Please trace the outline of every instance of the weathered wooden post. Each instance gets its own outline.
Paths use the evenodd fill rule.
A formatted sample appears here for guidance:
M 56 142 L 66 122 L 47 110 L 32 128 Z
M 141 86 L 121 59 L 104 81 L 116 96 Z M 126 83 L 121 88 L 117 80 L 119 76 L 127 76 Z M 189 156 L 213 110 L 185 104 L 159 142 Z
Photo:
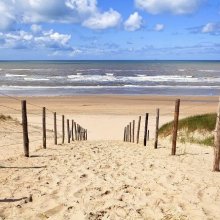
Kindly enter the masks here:
M 157 149 L 158 145 L 158 141 L 159 127 L 159 115 L 160 111 L 161 110 L 157 109 L 156 114 L 156 124 L 155 135 L 155 139 L 154 148 Z
M 132 142 L 132 125 L 130 121 L 129 126 L 129 142 Z
M 74 141 L 74 120 L 72 120 L 72 131 L 71 129 L 72 133 L 72 141 Z
M 85 138 L 86 142 L 87 140 L 87 128 L 85 132 L 86 132 L 85 135 L 86 133 Z
M 141 116 L 139 116 L 138 124 L 137 131 L 137 145 L 139 142 L 140 128 L 141 124 Z
M 129 125 L 127 125 L 127 142 L 129 142 L 130 136 L 129 138 L 130 133 L 129 129 Z
M 64 144 L 65 138 L 65 117 L 66 116 L 62 115 L 62 144 Z
M 149 142 L 150 136 L 150 131 L 148 130 L 147 139 Z
M 214 158 L 213 171 L 220 171 L 220 98 L 219 96 L 219 101 L 217 113 L 216 125 L 215 132 L 217 133 L 215 133 L 214 150 Z
M 47 108 L 43 107 L 42 116 L 42 127 L 43 141 L 43 148 L 46 149 L 46 109 Z
M 67 119 L 67 133 L 68 139 L 68 143 L 70 143 L 70 128 L 69 119 Z
M 124 128 L 124 133 L 123 140 L 125 143 L 126 137 L 126 128 Z
M 171 155 L 175 155 L 176 153 L 176 145 L 177 137 L 178 127 L 179 113 L 180 103 L 180 99 L 177 99 L 175 105 L 174 119 L 173 132 L 172 146 L 172 150 Z
M 54 112 L 54 144 L 57 145 L 57 123 L 56 116 L 56 112 Z
M 147 113 L 146 112 L 145 122 L 144 135 L 144 146 L 146 146 L 147 142 L 148 126 L 148 118 L 149 114 Z
M 23 139 L 24 153 L 25 157 L 29 157 L 29 141 L 28 132 L 28 128 L 27 113 L 26 100 L 22 100 L 21 102 L 22 110 L 22 119 L 23 135 Z
M 132 141 L 134 144 L 135 134 L 135 120 L 133 120 L 132 131 Z
M 78 140 L 77 133 L 77 124 L 78 123 L 74 122 L 74 126 L 75 134 L 75 140 Z

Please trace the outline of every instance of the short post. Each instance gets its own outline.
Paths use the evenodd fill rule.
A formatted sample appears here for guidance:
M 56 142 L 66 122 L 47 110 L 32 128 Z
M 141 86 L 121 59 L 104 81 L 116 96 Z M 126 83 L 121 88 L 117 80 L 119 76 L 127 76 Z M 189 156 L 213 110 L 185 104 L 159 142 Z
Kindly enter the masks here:
M 21 102 L 22 110 L 22 119 L 23 135 L 23 139 L 24 153 L 25 157 L 29 157 L 29 143 L 28 132 L 28 128 L 27 113 L 26 100 L 22 100 Z
M 130 136 L 129 138 L 130 133 L 129 129 L 129 125 L 127 125 L 127 142 L 129 142 Z
M 147 142 L 148 128 L 148 118 L 149 114 L 147 113 L 146 112 L 145 123 L 144 136 L 144 146 L 146 146 Z
M 132 141 L 134 144 L 135 134 L 135 120 L 133 120 L 132 131 Z
M 137 145 L 139 142 L 139 138 L 140 130 L 141 120 L 141 116 L 139 116 L 138 124 L 137 131 Z
M 70 128 L 69 119 L 67 119 L 67 133 L 68 139 L 68 143 L 70 143 Z
M 56 116 L 56 112 L 54 112 L 54 144 L 57 145 L 57 123 Z
M 132 142 L 132 125 L 130 121 L 129 126 L 129 134 L 130 132 L 129 137 L 129 142 Z
M 171 155 L 175 155 L 176 153 L 176 147 L 177 135 L 178 127 L 179 113 L 180 103 L 180 99 L 177 99 L 175 103 L 174 121 L 173 130 L 172 148 L 172 150 Z
M 149 141 L 150 137 L 150 131 L 148 130 L 147 140 Z
M 43 107 L 42 116 L 42 127 L 43 141 L 43 148 L 46 149 L 46 109 L 47 108 Z
M 87 130 L 86 128 L 85 135 L 85 139 L 87 142 Z
M 64 144 L 65 138 L 65 117 L 66 116 L 62 115 L 62 144 Z
M 159 115 L 160 111 L 161 110 L 157 109 L 156 114 L 156 124 L 155 135 L 155 139 L 154 148 L 157 149 L 158 145 L 158 141 L 159 127 Z
M 216 134 L 215 132 L 214 150 L 214 158 L 213 171 L 220 171 L 220 99 L 219 97 L 219 102 L 217 114 L 216 126 L 215 130 Z
M 74 141 L 74 120 L 72 120 L 72 131 L 71 129 L 72 133 L 72 141 Z
M 123 140 L 125 143 L 126 135 L 126 128 L 124 128 L 124 133 Z

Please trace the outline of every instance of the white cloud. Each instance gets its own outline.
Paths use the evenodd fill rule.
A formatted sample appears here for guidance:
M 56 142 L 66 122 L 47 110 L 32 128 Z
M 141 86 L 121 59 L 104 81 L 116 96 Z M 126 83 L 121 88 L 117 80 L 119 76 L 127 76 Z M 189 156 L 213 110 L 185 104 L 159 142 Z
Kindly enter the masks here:
M 154 30 L 160 32 L 158 31 L 163 31 L 165 27 L 164 24 L 156 24 L 154 28 Z
M 143 18 L 137 13 L 139 12 L 134 12 L 134 13 L 130 15 L 128 19 L 124 22 L 124 26 L 125 30 L 130 31 L 135 31 L 141 28 Z
M 0 1 L 0 30 L 2 31 L 6 31 L 12 28 L 14 23 L 15 23 L 15 16 L 13 15 L 13 11 L 11 7 L 10 8 L 10 3 L 8 6 L 6 2 L 5 4 L 3 0 L 1 3 Z
M 4 48 L 10 48 L 14 49 L 16 48 L 20 49 L 31 48 L 31 49 L 36 48 L 34 49 L 46 48 L 54 50 L 59 50 L 64 51 L 69 50 L 67 51 L 72 51 L 72 46 L 70 45 L 71 35 L 63 34 L 51 30 L 49 31 L 42 31 L 41 33 L 37 33 L 33 34 L 33 32 L 19 31 L 7 33 L 0 33 L 1 47 Z
M 31 26 L 31 30 L 35 33 L 41 32 L 42 28 L 41 25 L 34 24 L 32 25 Z
M 214 23 L 210 23 L 206 24 L 202 29 L 202 32 L 205 33 L 209 33 L 214 32 L 216 28 L 216 24 Z
M 82 25 L 91 29 L 102 29 L 111 28 L 116 26 L 120 23 L 121 19 L 121 15 L 116 11 L 115 11 L 112 9 L 109 10 L 109 11 L 102 13 L 97 13 L 95 14 L 91 17 L 84 21 Z
M 202 1 L 205 1 L 203 0 L 135 0 L 135 3 L 137 7 L 145 10 L 150 13 L 154 14 L 158 14 L 164 12 L 170 12 L 176 14 L 185 14 L 194 12 Z

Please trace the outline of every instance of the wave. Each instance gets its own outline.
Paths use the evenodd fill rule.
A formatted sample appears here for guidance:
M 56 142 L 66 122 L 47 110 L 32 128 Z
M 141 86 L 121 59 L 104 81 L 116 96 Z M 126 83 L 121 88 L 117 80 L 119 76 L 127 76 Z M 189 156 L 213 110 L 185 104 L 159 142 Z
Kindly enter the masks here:
M 34 69 L 29 69 L 25 68 L 23 69 L 9 69 L 7 70 L 18 71 L 29 71 Z
M 114 73 L 105 73 L 106 76 L 114 76 Z
M 202 69 L 197 71 L 204 72 L 215 73 L 220 72 L 220 70 L 212 70 L 208 69 L 204 70 L 206 69 Z
M 24 78 L 25 81 L 48 81 L 51 79 L 45 78 Z
M 5 73 L 5 77 L 25 77 L 27 75 L 21 74 L 11 74 L 7 73 L 6 75 Z
M 179 72 L 184 72 L 186 70 L 184 69 L 178 69 Z

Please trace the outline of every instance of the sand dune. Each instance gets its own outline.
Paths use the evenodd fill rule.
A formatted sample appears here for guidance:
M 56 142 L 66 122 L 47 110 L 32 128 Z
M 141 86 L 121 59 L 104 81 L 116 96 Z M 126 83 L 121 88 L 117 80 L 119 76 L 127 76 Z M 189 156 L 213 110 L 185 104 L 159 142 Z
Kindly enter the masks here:
M 169 142 L 161 142 L 159 150 L 153 150 L 151 141 L 146 149 L 142 146 L 118 141 L 92 141 L 90 142 L 80 142 L 62 146 L 50 146 L 47 150 L 40 149 L 34 152 L 31 158 L 25 158 L 21 156 L 2 161 L 0 170 L 1 176 L 0 189 L 1 193 L 0 210 L 0 219 L 116 219 L 220 219 L 220 174 L 211 172 L 213 154 L 212 149 L 193 145 L 179 145 L 177 156 L 170 156 Z M 33 196 L 33 202 L 28 201 L 29 194 Z

